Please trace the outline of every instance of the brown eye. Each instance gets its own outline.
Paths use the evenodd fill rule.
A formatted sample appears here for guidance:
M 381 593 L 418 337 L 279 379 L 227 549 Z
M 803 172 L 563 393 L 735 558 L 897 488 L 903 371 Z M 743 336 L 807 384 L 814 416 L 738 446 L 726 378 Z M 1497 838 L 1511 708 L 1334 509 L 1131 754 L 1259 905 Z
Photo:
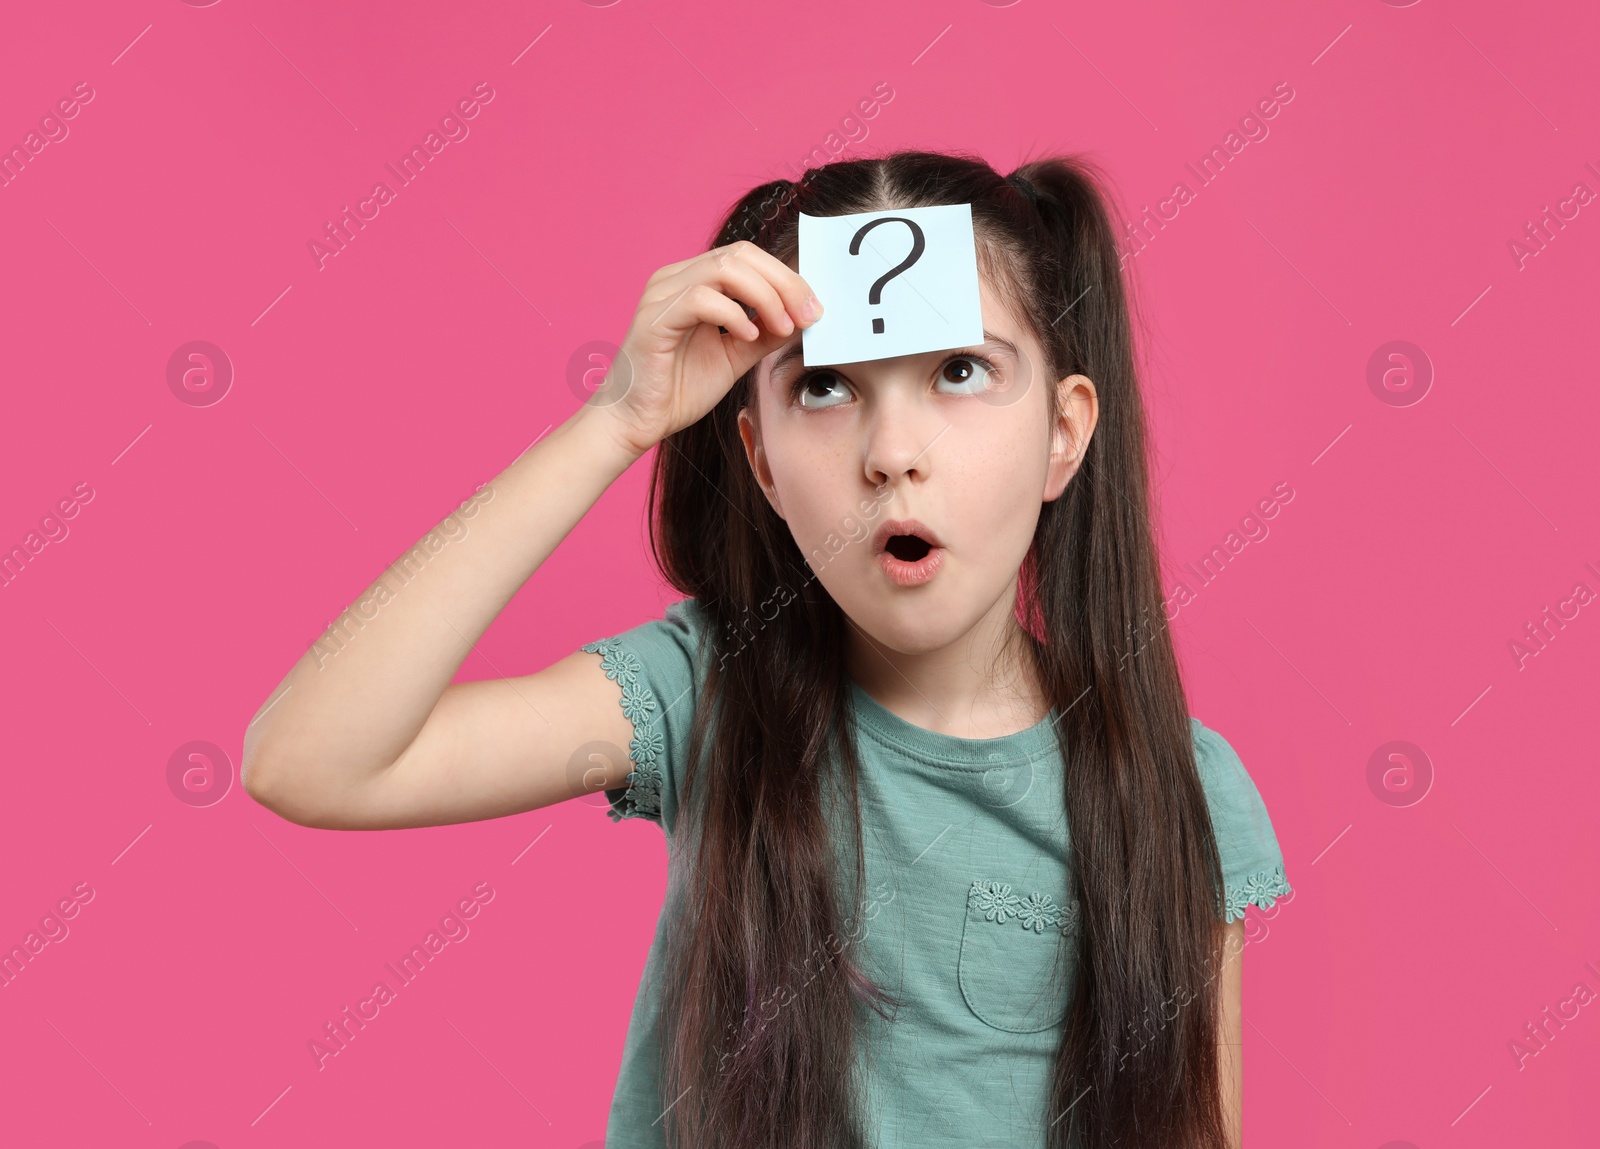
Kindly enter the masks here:
M 956 356 L 946 361 L 941 369 L 939 383 L 948 386 L 947 393 L 972 394 L 985 390 L 989 385 L 994 369 L 987 361 L 975 356 Z
M 794 400 L 803 407 L 813 408 L 834 406 L 849 399 L 848 388 L 836 373 L 826 370 L 817 370 L 806 373 L 796 381 L 793 391 Z

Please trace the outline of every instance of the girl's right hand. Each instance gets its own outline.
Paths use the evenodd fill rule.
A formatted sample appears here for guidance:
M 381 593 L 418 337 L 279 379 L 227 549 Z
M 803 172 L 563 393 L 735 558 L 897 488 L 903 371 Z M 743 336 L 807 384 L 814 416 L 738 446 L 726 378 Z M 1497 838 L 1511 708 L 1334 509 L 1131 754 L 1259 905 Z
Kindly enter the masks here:
M 648 278 L 638 309 L 605 381 L 589 402 L 615 419 L 619 440 L 637 455 L 705 415 L 746 371 L 820 317 L 821 307 L 800 275 L 767 251 L 743 239 L 658 270 Z M 751 321 L 744 304 L 753 309 L 761 324 Z
M 810 289 L 795 271 L 746 241 L 661 269 L 648 280 L 637 314 L 603 388 L 562 427 L 532 444 L 484 488 L 483 505 L 471 515 L 450 515 L 454 530 L 431 532 L 393 564 L 293 667 L 247 727 L 239 780 L 256 801 L 300 825 L 354 829 L 429 826 L 507 816 L 627 784 L 634 727 L 617 685 L 595 654 L 579 651 L 521 678 L 454 682 L 463 660 L 498 614 L 631 462 L 663 438 L 705 415 L 741 375 L 816 319 L 805 309 Z M 739 299 L 751 306 L 760 324 L 750 321 Z

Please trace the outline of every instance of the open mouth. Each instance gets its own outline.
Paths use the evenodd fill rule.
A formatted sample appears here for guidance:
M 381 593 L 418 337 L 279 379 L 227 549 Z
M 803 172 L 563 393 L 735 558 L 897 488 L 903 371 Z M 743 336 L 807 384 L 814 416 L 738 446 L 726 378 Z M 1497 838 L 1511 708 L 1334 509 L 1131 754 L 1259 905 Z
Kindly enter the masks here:
M 885 543 L 885 551 L 900 561 L 914 563 L 926 557 L 932 548 L 928 541 L 916 535 L 902 534 L 894 534 Z
M 946 553 L 942 541 L 920 521 L 913 519 L 888 520 L 880 525 L 873 539 L 877 562 L 892 583 L 901 588 L 919 586 L 931 580 L 943 566 Z

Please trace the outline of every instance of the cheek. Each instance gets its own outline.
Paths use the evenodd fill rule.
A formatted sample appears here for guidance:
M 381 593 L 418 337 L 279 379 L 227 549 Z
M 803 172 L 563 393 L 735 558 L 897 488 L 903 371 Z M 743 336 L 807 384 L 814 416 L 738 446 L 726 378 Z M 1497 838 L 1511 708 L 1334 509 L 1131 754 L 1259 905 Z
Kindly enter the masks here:
M 845 520 L 857 497 L 859 462 L 843 439 L 818 433 L 819 428 L 798 428 L 790 424 L 765 440 L 767 461 L 782 512 L 791 532 L 803 553 L 822 543 L 830 532 L 842 534 L 850 528 Z
M 949 438 L 959 437 L 944 461 L 947 494 L 963 506 L 999 520 L 1036 517 L 1048 471 L 1048 448 L 1030 420 L 988 418 L 952 428 Z
M 1010 579 L 1030 544 L 1041 511 L 1043 490 L 1048 471 L 1047 447 L 1033 434 L 1032 425 L 1009 426 L 998 420 L 987 420 L 963 433 L 958 450 L 955 443 L 945 459 L 941 500 L 949 509 L 967 545 L 961 558 L 966 563 L 992 569 L 995 580 Z M 962 428 L 953 428 L 951 438 Z

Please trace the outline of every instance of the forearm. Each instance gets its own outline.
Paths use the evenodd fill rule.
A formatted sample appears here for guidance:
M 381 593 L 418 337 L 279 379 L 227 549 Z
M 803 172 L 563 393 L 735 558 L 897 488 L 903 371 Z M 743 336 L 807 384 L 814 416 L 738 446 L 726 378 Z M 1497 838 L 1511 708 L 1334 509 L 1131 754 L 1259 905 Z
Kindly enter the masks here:
M 609 486 L 639 456 L 619 441 L 603 409 L 586 405 L 492 479 L 472 501 L 474 511 L 455 511 L 390 565 L 300 659 L 259 710 L 245 736 L 242 770 L 251 792 L 293 791 L 299 800 L 312 802 L 358 785 L 390 766 L 411 743 L 468 652 L 496 616 Z
M 1242 952 L 1245 943 L 1244 923 L 1242 919 L 1229 924 L 1223 931 L 1223 969 L 1219 987 L 1218 1050 L 1222 1103 L 1230 1147 L 1237 1149 L 1242 1143 Z

